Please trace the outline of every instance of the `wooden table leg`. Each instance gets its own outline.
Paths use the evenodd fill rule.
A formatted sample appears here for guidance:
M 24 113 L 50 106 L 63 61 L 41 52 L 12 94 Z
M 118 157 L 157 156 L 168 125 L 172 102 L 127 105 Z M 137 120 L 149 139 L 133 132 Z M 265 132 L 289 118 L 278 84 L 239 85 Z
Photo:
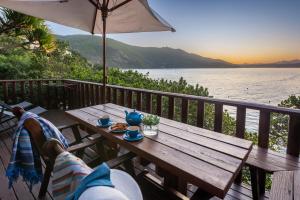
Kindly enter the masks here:
M 164 177 L 164 186 L 168 188 L 173 188 L 180 192 L 181 193 L 185 195 L 187 194 L 187 182 L 181 178 L 172 174 L 165 170 L 157 166 L 156 167 L 156 171 L 160 176 Z
M 258 179 L 258 172 L 257 168 L 250 166 L 249 169 L 250 169 L 251 183 L 252 192 L 253 200 L 258 200 L 259 198 L 259 194 Z
M 203 200 L 210 199 L 214 196 L 209 193 L 206 193 L 208 192 L 202 190 L 198 188 L 197 190 L 190 199 L 191 200 L 201 200 L 199 199 Z

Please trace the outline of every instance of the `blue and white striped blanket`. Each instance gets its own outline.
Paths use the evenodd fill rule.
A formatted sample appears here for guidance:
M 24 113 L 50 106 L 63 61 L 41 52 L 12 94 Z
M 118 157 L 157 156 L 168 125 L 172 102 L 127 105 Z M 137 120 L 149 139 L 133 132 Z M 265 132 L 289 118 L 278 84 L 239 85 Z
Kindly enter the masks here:
M 32 185 L 36 184 L 41 181 L 43 177 L 42 172 L 42 167 L 40 157 L 38 151 L 33 144 L 29 133 L 24 127 L 23 125 L 26 120 L 31 118 L 37 120 L 40 124 L 44 135 L 47 141 L 51 138 L 58 139 L 67 149 L 68 145 L 67 141 L 61 133 L 52 123 L 45 119 L 33 113 L 29 112 L 25 112 L 19 121 L 14 137 L 12 152 L 10 162 L 8 166 L 6 171 L 6 175 L 9 180 L 9 188 L 13 187 L 12 186 L 13 182 L 17 181 L 20 174 L 22 176 L 24 181 L 28 183 L 31 190 Z

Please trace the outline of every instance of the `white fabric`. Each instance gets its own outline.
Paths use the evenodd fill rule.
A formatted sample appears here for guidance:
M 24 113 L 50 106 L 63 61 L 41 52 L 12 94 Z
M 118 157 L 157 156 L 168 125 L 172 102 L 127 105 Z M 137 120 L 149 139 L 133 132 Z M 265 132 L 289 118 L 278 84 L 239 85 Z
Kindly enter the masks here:
M 0 0 L 0 6 L 8 8 L 29 15 L 41 18 L 50 21 L 83 30 L 95 34 L 102 34 L 102 20 L 101 11 L 95 8 L 95 6 L 88 1 L 90 0 L 68 0 L 64 2 L 61 2 L 53 0 Z M 174 29 L 154 11 L 149 6 L 147 0 L 133 0 L 128 3 L 118 8 L 110 13 L 107 18 L 107 33 L 119 33 L 140 32 L 163 31 L 174 31 Z M 124 1 L 125 0 L 110 0 L 108 8 L 110 8 Z M 102 0 L 98 1 L 102 3 Z
M 111 180 L 115 187 L 116 188 L 114 188 L 103 186 L 92 187 L 85 190 L 79 198 L 79 200 L 141 200 L 143 199 L 142 194 L 138 185 L 134 179 L 128 174 L 127 173 L 120 170 L 112 169 L 111 170 Z

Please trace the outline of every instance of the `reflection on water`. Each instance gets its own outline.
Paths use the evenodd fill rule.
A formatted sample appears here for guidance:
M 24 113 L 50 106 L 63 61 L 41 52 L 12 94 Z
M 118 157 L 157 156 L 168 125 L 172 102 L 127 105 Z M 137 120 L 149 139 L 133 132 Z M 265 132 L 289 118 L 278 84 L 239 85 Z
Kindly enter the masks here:
M 137 70 L 140 72 L 145 73 L 149 72 L 150 77 L 157 79 L 162 78 L 172 80 L 177 80 L 181 77 L 187 80 L 187 82 L 194 85 L 198 83 L 198 84 L 208 88 L 211 95 L 217 98 L 238 100 L 250 102 L 264 103 L 274 105 L 276 105 L 292 94 L 300 95 L 300 69 L 291 69 L 263 68 L 259 69 L 257 68 L 247 69 L 243 68 L 239 69 L 215 69 L 155 69 Z M 247 110 L 247 117 L 246 128 L 249 130 L 257 130 L 258 122 L 258 111 Z M 235 110 L 231 107 L 224 107 L 230 112 L 232 116 L 235 116 Z

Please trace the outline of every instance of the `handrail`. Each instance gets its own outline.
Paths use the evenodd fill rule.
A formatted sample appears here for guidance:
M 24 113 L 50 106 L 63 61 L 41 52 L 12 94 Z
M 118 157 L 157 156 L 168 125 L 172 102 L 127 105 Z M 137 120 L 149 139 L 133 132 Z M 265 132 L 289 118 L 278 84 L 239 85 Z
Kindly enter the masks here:
M 284 114 L 293 114 L 300 115 L 300 109 L 295 109 L 276 106 L 260 103 L 256 103 L 248 102 L 233 100 L 215 98 L 191 95 L 179 93 L 164 92 L 155 90 L 142 89 L 138 88 L 126 87 L 108 84 L 107 87 L 113 88 L 116 89 L 129 90 L 135 92 L 140 92 L 147 93 L 156 94 L 168 97 L 183 98 L 191 100 L 199 100 L 214 104 L 216 103 L 221 104 L 219 103 L 229 106 L 236 106 L 245 107 L 249 109 L 258 110 L 266 110 L 270 112 L 274 112 Z M 92 82 L 75 80 L 71 79 L 63 79 L 66 81 L 81 83 L 91 84 L 101 86 L 103 85 L 100 83 L 96 83 Z

